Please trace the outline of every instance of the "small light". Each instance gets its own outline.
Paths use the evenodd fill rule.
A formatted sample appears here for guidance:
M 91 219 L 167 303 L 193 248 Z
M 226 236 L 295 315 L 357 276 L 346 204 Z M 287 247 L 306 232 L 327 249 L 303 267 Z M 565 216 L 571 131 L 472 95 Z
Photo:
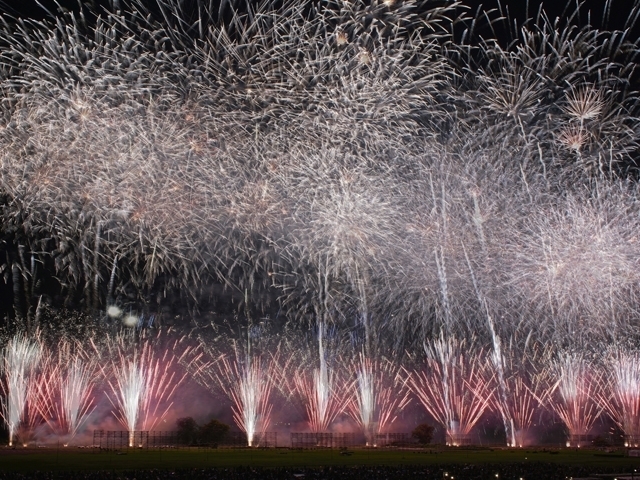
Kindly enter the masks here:
M 137 325 L 139 320 L 139 319 L 136 315 L 130 314 L 123 319 L 123 324 L 128 327 L 133 327 Z

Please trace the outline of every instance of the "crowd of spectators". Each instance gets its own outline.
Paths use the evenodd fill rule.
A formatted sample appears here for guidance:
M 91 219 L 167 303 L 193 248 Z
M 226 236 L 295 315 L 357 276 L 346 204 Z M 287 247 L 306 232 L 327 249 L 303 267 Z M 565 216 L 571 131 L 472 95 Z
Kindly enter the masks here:
M 248 467 L 168 470 L 106 471 L 78 472 L 44 472 L 22 473 L 0 472 L 0 480 L 167 480 L 353 480 L 389 480 L 394 479 L 451 480 L 562 480 L 587 477 L 593 473 L 607 473 L 601 468 L 596 472 L 589 468 L 545 463 L 517 463 L 496 465 L 488 464 L 439 466 L 375 466 L 300 468 L 252 468 Z

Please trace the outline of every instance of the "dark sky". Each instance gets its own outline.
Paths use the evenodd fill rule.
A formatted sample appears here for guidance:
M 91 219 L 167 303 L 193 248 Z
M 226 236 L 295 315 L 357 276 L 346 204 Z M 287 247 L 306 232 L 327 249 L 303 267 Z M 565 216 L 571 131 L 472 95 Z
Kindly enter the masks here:
M 531 14 L 537 10 L 541 2 L 544 4 L 545 10 L 553 17 L 562 15 L 567 3 L 575 6 L 576 0 L 546 0 L 542 1 L 530 0 L 501 0 L 503 7 L 509 10 L 511 15 L 521 20 L 526 17 L 526 5 L 529 4 L 529 10 Z M 14 13 L 21 16 L 34 17 L 43 17 L 43 9 L 38 6 L 36 0 L 0 0 L 0 9 Z M 634 0 L 612 0 L 611 14 L 614 27 L 621 28 L 628 17 Z M 587 0 L 584 4 L 583 11 L 592 10 L 592 23 L 598 25 L 607 0 Z M 475 9 L 482 4 L 486 8 L 495 7 L 499 0 L 463 0 L 463 3 Z M 60 4 L 66 7 L 73 8 L 78 4 L 77 0 L 59 0 Z M 56 10 L 56 2 L 52 0 L 40 0 L 41 4 L 52 10 Z M 90 0 L 99 4 L 107 4 L 109 0 Z M 123 0 L 123 5 L 128 0 Z M 89 3 L 85 0 L 84 3 Z
M 463 4 L 469 7 L 473 15 L 481 7 L 485 10 L 500 8 L 504 15 L 508 15 L 511 20 L 508 30 L 504 23 L 494 26 L 494 30 L 488 30 L 483 22 L 476 24 L 476 33 L 485 38 L 490 37 L 496 37 L 506 43 L 510 42 L 514 37 L 514 23 L 520 25 L 528 18 L 534 17 L 538 14 L 541 4 L 551 20 L 557 17 L 562 19 L 574 13 L 579 0 L 461 0 Z M 634 3 L 640 4 L 640 0 L 581 0 L 580 16 L 579 21 L 572 20 L 582 26 L 589 24 L 599 29 L 618 30 L 627 28 L 631 15 Z M 78 10 L 78 0 L 4 0 L 0 0 L 0 11 L 4 11 L 14 16 L 38 19 L 46 17 L 46 11 L 42 5 L 54 13 L 57 9 L 56 3 L 73 10 Z M 91 4 L 105 6 L 114 1 L 124 5 L 131 0 L 80 0 L 85 4 Z M 629 38 L 640 38 L 640 21 L 636 18 Z M 234 2 L 239 5 L 256 0 L 213 0 L 218 1 Z M 427 7 L 431 1 L 443 1 L 441 0 L 414 0 L 418 2 L 425 2 Z M 197 0 L 179 0 L 188 4 L 196 4 Z M 143 0 L 153 4 L 156 0 Z M 465 27 L 460 26 L 459 34 L 463 31 Z M 499 15 L 494 13 L 491 18 L 495 18 Z M 607 9 L 608 15 L 604 14 Z M 608 9 L 604 8 L 609 5 Z

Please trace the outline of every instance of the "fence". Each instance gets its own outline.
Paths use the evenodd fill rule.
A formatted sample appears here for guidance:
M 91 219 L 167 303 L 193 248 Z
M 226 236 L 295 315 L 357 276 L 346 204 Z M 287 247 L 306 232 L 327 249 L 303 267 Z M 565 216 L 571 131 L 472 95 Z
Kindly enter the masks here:
M 266 448 L 277 447 L 277 432 L 255 432 L 253 438 L 252 446 Z M 244 432 L 228 432 L 224 440 L 218 443 L 223 446 L 234 447 L 244 447 L 248 446 L 247 434 Z
M 417 444 L 417 440 L 408 433 L 387 433 L 383 434 L 377 434 L 375 437 L 375 445 L 379 447 L 382 446 L 414 446 Z
M 575 447 L 588 446 L 592 444 L 594 437 L 593 435 L 579 434 L 571 434 L 566 444 L 567 447 Z
M 308 433 L 291 433 L 291 448 L 345 448 L 351 446 L 355 446 L 357 443 L 357 438 L 355 433 L 338 433 L 326 432 Z
M 172 431 L 136 431 L 132 432 L 122 431 L 116 431 L 94 430 L 93 435 L 93 445 L 102 449 L 112 450 L 132 447 L 139 448 L 162 448 L 184 446 L 189 446 L 180 436 L 178 432 Z M 244 447 L 248 446 L 247 436 L 245 432 L 228 432 L 224 439 L 217 443 L 218 446 L 231 447 Z M 252 446 L 268 448 L 271 447 L 277 447 L 277 432 L 256 432 L 253 439 Z
M 112 450 L 132 447 L 137 448 L 174 448 L 182 446 L 191 446 L 175 431 L 116 431 L 94 430 L 93 435 L 93 445 L 102 449 Z M 307 432 L 303 433 L 291 433 L 291 447 L 308 449 L 319 448 L 344 448 L 356 446 L 362 444 L 361 436 L 354 433 L 317 432 L 317 433 Z M 375 435 L 376 446 L 408 446 L 415 445 L 415 440 L 407 433 L 388 433 Z M 255 432 L 251 446 L 259 448 L 273 448 L 278 446 L 278 432 Z M 217 442 L 216 446 L 227 447 L 248 447 L 248 442 L 246 432 L 231 432 L 227 433 L 221 441 Z

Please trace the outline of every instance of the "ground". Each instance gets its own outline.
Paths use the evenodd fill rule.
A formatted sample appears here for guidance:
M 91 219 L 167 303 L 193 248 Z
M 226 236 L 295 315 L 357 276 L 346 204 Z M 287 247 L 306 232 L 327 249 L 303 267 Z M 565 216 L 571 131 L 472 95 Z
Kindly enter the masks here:
M 245 466 L 258 467 L 292 467 L 382 465 L 386 466 L 417 465 L 496 464 L 552 464 L 584 467 L 609 471 L 613 468 L 625 471 L 640 470 L 640 458 L 629 457 L 621 450 L 527 449 L 452 448 L 437 447 L 422 449 L 351 449 L 346 452 L 334 449 L 306 450 L 294 450 L 285 448 L 271 449 L 202 449 L 198 448 L 180 449 L 128 449 L 117 451 L 103 451 L 96 449 L 65 448 L 53 446 L 41 448 L 0 448 L 0 461 L 3 471 L 26 472 L 40 471 L 109 470 L 171 469 Z

